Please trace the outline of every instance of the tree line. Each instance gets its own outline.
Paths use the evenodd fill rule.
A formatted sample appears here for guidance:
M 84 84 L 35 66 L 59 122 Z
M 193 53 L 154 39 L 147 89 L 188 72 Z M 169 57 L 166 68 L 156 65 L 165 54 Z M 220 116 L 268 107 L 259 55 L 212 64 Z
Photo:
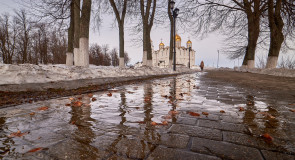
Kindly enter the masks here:
M 258 47 L 264 47 L 268 46 L 268 56 L 266 68 L 276 68 L 279 54 L 285 49 L 291 49 L 289 44 L 294 40 L 295 10 L 294 0 L 195 0 L 193 1 L 177 1 L 176 6 L 181 10 L 178 20 L 179 28 L 189 32 L 195 36 L 205 36 L 209 33 L 218 31 L 227 36 L 226 43 L 224 47 L 223 52 L 227 54 L 232 58 L 244 57 L 243 64 L 244 67 L 255 68 L 255 57 Z M 123 67 L 125 64 L 125 48 L 124 46 L 125 38 L 124 34 L 126 29 L 125 24 L 131 25 L 133 34 L 139 36 L 139 40 L 142 45 L 143 65 L 152 66 L 151 33 L 154 25 L 169 25 L 169 31 L 173 30 L 175 26 L 167 24 L 167 20 L 173 25 L 173 20 L 169 4 L 172 0 L 41 0 L 37 1 L 33 0 L 26 0 L 28 5 L 35 7 L 34 14 L 41 19 L 52 20 L 58 24 L 65 25 L 67 29 L 67 64 L 69 65 L 88 66 L 89 62 L 89 37 L 90 21 L 94 24 L 102 25 L 100 24 L 106 14 L 113 14 L 119 31 L 119 66 Z M 172 65 L 172 48 L 170 48 L 169 65 Z M 170 45 L 173 41 L 173 37 L 170 34 Z

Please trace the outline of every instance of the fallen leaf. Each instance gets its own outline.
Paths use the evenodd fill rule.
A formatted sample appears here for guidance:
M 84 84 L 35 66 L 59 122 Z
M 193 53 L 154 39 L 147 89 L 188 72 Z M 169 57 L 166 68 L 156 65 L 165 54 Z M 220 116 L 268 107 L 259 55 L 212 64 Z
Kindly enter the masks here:
M 266 112 L 258 112 L 258 114 L 261 114 L 272 119 L 275 119 L 275 117 L 270 114 Z
M 239 111 L 244 111 L 245 109 L 243 107 L 239 107 Z
M 46 106 L 42 106 L 44 107 L 39 107 L 38 110 L 43 111 L 48 110 L 50 108 Z
M 202 112 L 202 114 L 208 116 L 210 114 L 207 112 Z
M 270 142 L 274 139 L 267 133 L 264 134 L 260 136 L 262 137 L 262 138 L 268 142 Z
M 247 105 L 254 105 L 254 102 L 253 101 L 249 101 L 248 100 Z
M 195 117 L 200 116 L 200 114 L 195 112 L 187 112 L 192 116 L 197 116 Z
M 136 110 L 137 108 L 137 110 L 141 108 L 139 107 L 135 107 Z
M 163 121 L 162 124 L 164 125 L 168 125 L 168 122 L 167 121 Z
M 97 99 L 93 97 L 92 100 L 92 101 L 96 101 Z
M 132 94 L 136 92 L 134 92 L 129 91 L 126 93 Z
M 77 101 L 72 103 L 73 107 L 80 107 L 84 104 L 80 101 Z
M 220 113 L 225 113 L 225 111 L 224 110 L 220 110 Z
M 174 97 L 170 96 L 167 98 L 171 99 Z
M 288 105 L 295 105 L 295 103 L 291 104 Z
M 109 92 L 107 95 L 110 97 L 112 96 L 112 93 Z
M 183 93 L 178 94 L 183 97 Z
M 187 82 L 192 82 L 189 80 L 187 80 Z
M 91 94 L 90 92 L 88 95 L 89 98 L 92 98 L 93 96 L 92 92 Z
M 294 112 L 295 112 L 295 109 L 289 111 Z
M 144 101 L 148 103 L 149 101 L 150 103 L 151 99 L 150 97 L 146 97 L 145 96 Z
M 79 97 L 76 99 L 81 100 L 82 100 L 82 97 Z
M 30 115 L 35 115 L 35 112 L 31 112 L 33 113 L 30 113 Z
M 18 130 L 17 132 L 11 133 L 8 137 L 12 138 L 13 137 L 21 137 L 27 134 L 28 134 L 28 132 L 22 133 L 20 133 L 22 132 Z
M 156 124 L 157 126 L 157 123 L 153 121 L 152 123 L 151 121 L 151 125 L 155 126 Z
M 162 97 L 167 98 L 169 97 L 166 95 L 162 95 Z
M 71 106 L 71 104 L 65 104 L 65 106 Z
M 69 98 L 69 100 L 73 101 L 75 99 L 73 98 Z
M 44 148 L 39 147 L 41 148 L 35 148 L 28 151 L 29 152 L 36 152 L 42 150 Z
M 180 113 L 177 111 L 169 111 L 168 114 L 174 116 L 172 115 L 176 115 Z
M 74 125 L 76 121 L 72 121 L 71 124 Z
M 168 103 L 173 104 L 173 102 L 169 100 Z

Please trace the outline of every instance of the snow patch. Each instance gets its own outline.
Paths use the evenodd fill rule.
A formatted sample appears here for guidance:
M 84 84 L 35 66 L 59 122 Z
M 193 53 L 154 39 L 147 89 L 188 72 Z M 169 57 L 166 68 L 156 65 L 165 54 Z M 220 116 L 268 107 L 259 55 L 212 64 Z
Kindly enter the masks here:
M 131 77 L 153 75 L 163 75 L 188 72 L 198 71 L 196 70 L 189 69 L 186 67 L 178 67 L 176 72 L 169 68 L 145 67 L 140 67 L 132 69 L 133 68 L 122 68 L 110 66 L 99 66 L 91 65 L 88 67 L 72 66 L 68 66 L 64 64 L 48 65 L 19 64 L 19 65 L 4 64 L 0 64 L 0 85 L 9 84 L 14 84 L 37 83 L 44 83 L 62 81 L 67 81 L 81 79 L 92 79 L 96 78 L 117 77 Z

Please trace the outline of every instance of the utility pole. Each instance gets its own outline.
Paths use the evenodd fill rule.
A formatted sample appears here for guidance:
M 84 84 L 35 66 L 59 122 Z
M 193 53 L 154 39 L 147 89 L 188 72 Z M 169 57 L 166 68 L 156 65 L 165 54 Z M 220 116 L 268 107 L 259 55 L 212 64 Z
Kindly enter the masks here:
M 217 68 L 219 68 L 219 50 L 217 50 L 218 52 L 218 57 L 217 64 Z

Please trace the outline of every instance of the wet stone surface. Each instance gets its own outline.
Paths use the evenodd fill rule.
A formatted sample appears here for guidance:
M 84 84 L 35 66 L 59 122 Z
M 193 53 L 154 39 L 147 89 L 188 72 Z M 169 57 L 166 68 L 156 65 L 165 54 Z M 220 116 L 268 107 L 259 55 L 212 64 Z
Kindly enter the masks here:
M 159 160 L 172 159 L 239 159 L 264 159 L 268 160 L 277 159 L 294 159 L 295 149 L 295 113 L 290 110 L 295 110 L 295 101 L 291 98 L 294 93 L 292 87 L 288 93 L 284 88 L 284 96 L 280 96 L 279 89 L 274 92 L 240 86 L 206 77 L 206 73 L 197 73 L 173 77 L 151 80 L 140 83 L 121 86 L 104 91 L 31 103 L 0 109 L 0 159 L 127 159 L 155 159 Z

